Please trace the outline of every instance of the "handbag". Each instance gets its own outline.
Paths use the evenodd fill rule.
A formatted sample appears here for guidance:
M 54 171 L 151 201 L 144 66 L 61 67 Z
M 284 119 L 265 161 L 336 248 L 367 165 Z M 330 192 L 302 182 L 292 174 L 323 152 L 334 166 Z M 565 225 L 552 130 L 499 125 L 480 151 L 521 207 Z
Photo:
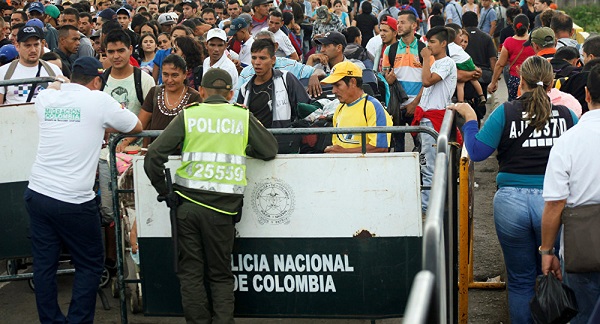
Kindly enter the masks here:
M 564 262 L 566 272 L 578 273 L 583 272 L 596 272 L 600 271 L 600 236 L 597 232 L 600 227 L 600 204 L 594 204 L 574 207 L 565 207 L 561 216 L 564 230 L 563 234 L 564 238 Z

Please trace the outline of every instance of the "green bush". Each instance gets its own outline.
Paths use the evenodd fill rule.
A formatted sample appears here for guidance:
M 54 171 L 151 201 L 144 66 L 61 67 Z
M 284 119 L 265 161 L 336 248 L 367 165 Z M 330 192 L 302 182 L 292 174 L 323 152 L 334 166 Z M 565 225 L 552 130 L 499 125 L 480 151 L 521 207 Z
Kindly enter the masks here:
M 587 32 L 600 32 L 600 5 L 583 5 L 581 6 L 565 8 L 564 7 L 564 11 L 570 16 L 571 16 L 576 24 L 581 27 Z

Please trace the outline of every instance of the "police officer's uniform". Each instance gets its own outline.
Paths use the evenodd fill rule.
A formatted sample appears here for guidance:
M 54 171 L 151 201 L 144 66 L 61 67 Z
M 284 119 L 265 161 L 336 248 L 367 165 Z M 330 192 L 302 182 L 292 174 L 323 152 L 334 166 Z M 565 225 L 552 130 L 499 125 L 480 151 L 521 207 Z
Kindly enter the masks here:
M 174 188 L 182 202 L 177 211 L 178 246 L 179 250 L 179 276 L 184 312 L 188 323 L 210 322 L 233 323 L 234 295 L 234 280 L 231 268 L 231 255 L 234 237 L 234 220 L 241 208 L 246 179 L 246 155 L 265 160 L 274 159 L 278 148 L 276 140 L 247 109 L 241 106 L 229 104 L 225 98 L 218 94 L 204 98 L 204 103 L 194 103 L 185 108 L 150 146 L 145 159 L 145 171 L 159 194 L 167 194 L 167 189 L 163 173 L 165 161 L 182 146 L 182 166 L 176 171 Z M 201 87 L 215 89 L 232 89 L 231 76 L 225 70 L 212 68 L 204 75 Z M 212 316 L 204 285 L 205 277 L 210 286 L 212 301 Z

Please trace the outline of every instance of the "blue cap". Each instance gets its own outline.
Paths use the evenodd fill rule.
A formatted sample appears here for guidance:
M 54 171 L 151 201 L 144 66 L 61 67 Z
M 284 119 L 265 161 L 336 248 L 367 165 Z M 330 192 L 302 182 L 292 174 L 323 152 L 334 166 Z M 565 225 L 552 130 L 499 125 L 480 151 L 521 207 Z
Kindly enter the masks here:
M 90 76 L 101 76 L 104 71 L 103 67 L 99 60 L 93 57 L 83 57 L 79 58 L 73 63 L 72 70 L 72 74 L 78 73 L 83 75 Z
M 43 14 L 45 13 L 45 9 L 43 4 L 40 2 L 35 2 L 31 3 L 28 9 L 28 12 L 37 11 Z
M 42 29 L 44 28 L 44 23 L 40 20 L 36 18 L 34 18 L 29 20 L 28 20 L 25 25 L 26 26 L 34 26 L 39 28 Z
M 104 20 L 102 21 L 112 20 L 116 20 L 117 13 L 112 9 L 108 8 L 101 11 L 98 16 L 102 18 Z
M 231 36 L 235 35 L 238 31 L 248 27 L 248 25 L 247 21 L 243 18 L 238 17 L 232 20 L 230 25 L 230 29 L 227 35 Z
M 18 55 L 18 53 L 15 46 L 11 44 L 8 44 L 1 47 L 0 48 L 0 61 L 3 65 L 4 64 L 8 63 L 14 60 Z

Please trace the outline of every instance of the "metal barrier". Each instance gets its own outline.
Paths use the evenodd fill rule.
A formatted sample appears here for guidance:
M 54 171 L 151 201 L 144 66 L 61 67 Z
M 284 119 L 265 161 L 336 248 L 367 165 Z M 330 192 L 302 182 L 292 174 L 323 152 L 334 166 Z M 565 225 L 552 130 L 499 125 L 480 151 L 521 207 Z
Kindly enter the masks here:
M 459 304 L 459 323 L 468 323 L 468 292 L 469 288 L 480 289 L 504 289 L 507 285 L 503 282 L 474 282 L 473 273 L 474 258 L 473 253 L 473 242 L 474 238 L 473 231 L 473 216 L 474 196 L 473 192 L 474 182 L 474 165 L 469 157 L 465 147 L 463 147 L 460 160 L 459 183 L 459 274 L 458 282 Z
M 456 164 L 458 153 L 458 147 L 451 142 L 455 137 L 456 127 L 454 117 L 455 112 L 447 109 L 437 140 L 437 151 L 432 185 L 423 238 L 423 269 L 416 277 L 412 287 L 405 315 L 405 321 L 412 324 L 427 323 L 454 323 L 458 322 L 457 267 L 457 244 L 456 240 L 458 196 L 456 182 L 458 175 Z
M 269 129 L 274 135 L 285 134 L 295 134 L 299 135 L 316 134 L 336 134 L 359 133 L 363 134 L 372 133 L 408 133 L 415 132 L 428 134 L 436 138 L 439 136 L 437 132 L 429 127 L 415 126 L 408 127 L 369 127 L 347 128 L 313 128 Z M 113 196 L 113 209 L 115 221 L 115 234 L 117 241 L 116 247 L 117 251 L 117 278 L 119 285 L 121 323 L 128 323 L 127 306 L 125 292 L 126 283 L 140 283 L 139 279 L 124 279 L 124 253 L 121 239 L 123 235 L 120 221 L 119 198 L 119 194 L 134 192 L 130 189 L 118 189 L 116 185 L 111 185 L 111 189 Z M 117 184 L 116 149 L 117 145 L 123 138 L 130 137 L 158 137 L 163 131 L 145 131 L 138 134 L 131 135 L 119 134 L 112 138 L 109 144 L 110 152 L 110 160 L 111 184 Z M 366 153 L 366 137 L 362 136 L 362 148 L 363 154 Z M 424 281 L 420 278 L 419 282 Z

